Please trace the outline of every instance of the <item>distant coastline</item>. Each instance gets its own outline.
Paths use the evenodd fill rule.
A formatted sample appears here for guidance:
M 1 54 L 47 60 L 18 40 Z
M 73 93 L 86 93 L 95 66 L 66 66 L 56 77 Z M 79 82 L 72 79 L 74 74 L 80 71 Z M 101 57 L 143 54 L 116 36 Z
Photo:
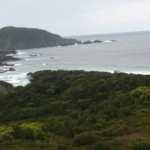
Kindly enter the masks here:
M 11 56 L 6 56 L 9 54 L 15 54 L 17 49 L 21 50 L 25 49 L 29 49 L 45 47 L 53 47 L 58 46 L 56 47 L 73 45 L 82 44 L 89 44 L 107 42 L 115 42 L 115 40 L 110 40 L 104 41 L 98 40 L 96 39 L 92 41 L 88 40 L 82 42 L 73 38 L 62 38 L 61 36 L 48 32 L 44 30 L 33 28 L 24 28 L 8 26 L 1 29 L 0 30 L 0 67 L 7 66 L 13 66 L 13 64 L 9 64 L 6 62 L 11 61 L 16 61 L 20 59 L 15 57 L 15 58 Z M 0 69 L 0 73 L 3 73 L 7 71 L 7 70 Z
M 42 70 L 84 70 L 88 71 L 111 72 L 111 73 L 118 72 L 122 72 L 130 74 L 130 73 L 135 74 L 141 74 L 145 75 L 150 74 L 150 61 L 149 57 L 150 53 L 149 48 L 150 50 L 150 32 L 147 33 L 141 32 L 140 33 L 113 35 L 105 35 L 87 36 L 80 38 L 76 37 L 74 38 L 82 42 L 86 41 L 90 41 L 89 44 L 78 44 L 67 46 L 59 46 L 43 48 L 38 48 L 25 50 L 21 50 L 17 49 L 18 53 L 6 56 L 12 56 L 21 60 L 8 62 L 8 64 L 14 64 L 14 66 L 6 66 L 0 67 L 2 69 L 10 70 L 8 69 L 13 67 L 16 71 L 8 71 L 0 74 L 0 80 L 2 80 L 11 83 L 16 86 L 20 85 L 24 85 L 28 83 L 27 81 L 26 74 L 30 72 L 34 72 Z M 93 43 L 94 40 L 103 41 L 98 43 Z M 110 41 L 115 39 L 115 42 Z
M 2 51 L 6 51 L 20 49 L 28 49 L 44 47 L 62 46 L 72 45 L 81 43 L 79 40 L 67 38 L 63 38 L 59 35 L 51 33 L 47 31 L 40 29 L 34 28 L 16 27 L 9 26 L 1 29 L 0 30 L 0 50 Z

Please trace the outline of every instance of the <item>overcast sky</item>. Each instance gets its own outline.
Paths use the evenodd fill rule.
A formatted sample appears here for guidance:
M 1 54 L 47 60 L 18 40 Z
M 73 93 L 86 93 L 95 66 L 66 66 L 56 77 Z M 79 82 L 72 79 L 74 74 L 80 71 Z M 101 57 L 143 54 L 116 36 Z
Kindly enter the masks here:
M 107 33 L 122 32 L 135 31 L 150 30 L 150 0 L 0 0 L 0 28 L 6 26 L 29 27 L 45 29 L 45 30 L 62 35 L 75 35 L 96 34 Z

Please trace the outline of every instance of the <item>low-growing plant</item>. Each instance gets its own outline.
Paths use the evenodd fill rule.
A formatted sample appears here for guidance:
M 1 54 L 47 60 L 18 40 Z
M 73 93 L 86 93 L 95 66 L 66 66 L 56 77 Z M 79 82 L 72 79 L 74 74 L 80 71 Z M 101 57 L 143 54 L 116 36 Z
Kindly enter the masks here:
M 144 142 L 137 142 L 133 144 L 133 150 L 150 150 L 150 143 Z
M 111 150 L 110 147 L 110 145 L 102 143 L 97 143 L 95 146 L 95 150 Z
M 7 140 L 12 140 L 13 138 L 12 134 L 14 131 L 12 127 L 10 127 L 0 126 L 0 142 L 9 141 Z
M 96 143 L 97 139 L 97 135 L 96 137 L 95 133 L 89 132 L 83 132 L 85 133 L 81 133 L 77 135 L 76 135 L 73 141 L 73 146 L 81 146 L 88 145 Z
M 46 135 L 42 128 L 43 124 L 41 123 L 24 123 L 20 125 L 16 127 L 15 126 L 14 136 L 17 138 L 25 139 L 30 140 L 44 140 L 46 137 Z

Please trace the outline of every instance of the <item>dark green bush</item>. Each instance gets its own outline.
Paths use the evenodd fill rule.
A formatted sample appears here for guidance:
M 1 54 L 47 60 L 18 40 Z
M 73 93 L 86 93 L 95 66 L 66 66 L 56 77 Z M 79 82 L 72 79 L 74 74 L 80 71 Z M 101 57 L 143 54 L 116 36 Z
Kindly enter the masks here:
M 133 150 L 150 150 L 150 143 L 144 142 L 138 142 L 133 145 Z
M 95 150 L 111 150 L 109 145 L 108 144 L 98 143 L 95 145 Z
M 13 138 L 12 134 L 14 131 L 12 127 L 2 126 L 0 126 L 0 142 L 9 141 L 13 140 Z
M 81 146 L 88 145 L 96 143 L 97 139 L 97 137 L 94 133 L 88 132 L 84 132 L 86 133 L 81 133 L 75 136 L 75 137 L 73 141 L 73 146 Z
M 57 150 L 69 150 L 68 147 L 64 146 L 58 146 Z
M 109 136 L 122 135 L 126 133 L 127 133 L 128 129 L 128 127 L 126 125 L 122 124 L 117 124 L 115 125 L 109 126 L 109 127 L 103 130 L 102 130 L 100 134 L 103 136 Z
M 14 127 L 14 134 L 13 132 L 14 137 L 22 139 L 31 140 L 44 140 L 46 138 L 46 134 L 43 130 L 42 128 L 43 124 L 41 123 L 24 123 L 18 126 Z
M 15 87 L 6 95 L 0 95 L 0 127 L 0 141 L 9 141 L 14 138 L 14 140 L 23 142 L 39 144 L 47 147 L 47 143 L 52 149 L 57 149 L 64 150 L 68 148 L 64 147 L 72 144 L 75 146 L 85 146 L 88 150 L 101 149 L 109 149 L 109 148 L 121 150 L 124 146 L 134 148 L 133 150 L 145 150 L 149 149 L 149 145 L 145 144 L 135 144 L 131 147 L 133 141 L 128 138 L 134 134 L 136 138 L 141 137 L 142 133 L 142 138 L 148 141 L 149 140 L 150 122 L 149 108 L 150 100 L 150 75 L 147 76 L 130 74 L 118 73 L 113 74 L 108 73 L 77 71 L 61 71 L 41 71 L 34 73 L 30 73 L 29 76 L 31 83 L 24 87 Z M 95 145 L 97 142 L 97 138 L 102 143 Z M 76 147 L 69 147 L 71 149 L 81 149 Z M 16 143 L 12 142 L 14 145 L 20 147 Z M 104 144 L 109 142 L 111 146 Z

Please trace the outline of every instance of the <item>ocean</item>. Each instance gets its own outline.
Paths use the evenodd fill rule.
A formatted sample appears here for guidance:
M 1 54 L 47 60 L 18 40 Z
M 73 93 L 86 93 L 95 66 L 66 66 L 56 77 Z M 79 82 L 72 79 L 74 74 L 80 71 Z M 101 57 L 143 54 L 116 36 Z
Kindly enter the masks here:
M 40 48 L 36 49 L 24 50 L 17 50 L 17 54 L 10 54 L 14 57 L 18 57 L 22 60 L 14 62 L 9 62 L 11 65 L 12 63 L 16 66 L 12 67 L 17 71 L 10 71 L 0 74 L 0 79 L 13 84 L 15 86 L 21 85 L 25 85 L 29 82 L 27 77 L 27 73 L 42 70 L 82 70 L 91 71 L 114 72 L 120 72 L 140 74 L 150 74 L 150 32 L 143 32 L 126 33 L 112 34 L 91 35 L 81 36 L 75 36 L 70 38 L 75 38 L 82 41 L 91 40 L 89 41 L 100 40 L 104 42 L 98 43 L 82 45 L 76 45 L 61 47 L 60 46 L 56 47 Z M 1 69 L 9 69 L 8 65 L 0 68 Z M 110 40 L 114 40 L 113 42 Z

